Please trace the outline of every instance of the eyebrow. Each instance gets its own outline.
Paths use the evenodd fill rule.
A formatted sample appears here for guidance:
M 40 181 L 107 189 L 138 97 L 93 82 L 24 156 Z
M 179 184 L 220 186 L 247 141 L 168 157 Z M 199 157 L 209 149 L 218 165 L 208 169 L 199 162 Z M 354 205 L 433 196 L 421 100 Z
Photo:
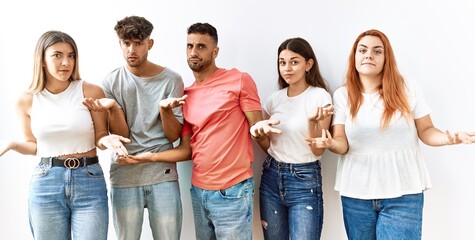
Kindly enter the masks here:
M 290 60 L 296 59 L 300 59 L 300 57 L 296 57 L 298 56 L 290 58 Z M 280 60 L 284 60 L 284 58 L 279 58 Z
M 369 47 L 363 44 L 358 44 L 358 47 L 363 47 L 367 48 Z M 383 46 L 376 46 L 373 48 L 383 48 Z

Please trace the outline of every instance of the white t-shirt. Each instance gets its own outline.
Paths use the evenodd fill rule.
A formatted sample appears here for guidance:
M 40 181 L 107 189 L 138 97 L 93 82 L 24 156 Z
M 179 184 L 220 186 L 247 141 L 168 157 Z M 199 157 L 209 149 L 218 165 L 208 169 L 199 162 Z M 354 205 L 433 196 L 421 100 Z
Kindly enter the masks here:
M 305 139 L 308 135 L 308 116 L 315 111 L 317 107 L 321 107 L 331 103 L 331 95 L 325 90 L 321 88 L 309 86 L 306 90 L 297 96 L 291 97 L 287 97 L 287 88 L 285 88 L 273 93 L 268 99 L 263 110 L 265 119 L 279 119 L 281 124 L 274 126 L 283 132 L 279 134 L 272 134 L 270 138 L 270 145 L 268 152 L 272 157 L 278 161 L 288 163 L 304 163 L 313 162 L 321 158 L 321 156 L 314 156 Z
M 399 197 L 408 194 L 419 193 L 431 187 L 429 175 L 419 147 L 419 141 L 414 120 L 402 118 L 399 114 L 391 120 L 389 127 L 385 129 L 380 128 L 380 119 L 383 112 L 383 102 L 380 93 L 363 94 L 364 100 L 354 120 L 350 116 L 348 102 L 348 95 L 346 87 L 341 87 L 335 91 L 333 97 L 335 112 L 332 125 L 341 124 L 345 125 L 345 131 L 348 139 L 349 149 L 347 153 L 340 156 L 338 163 L 335 188 L 343 196 L 362 199 L 375 199 Z M 406 81 L 409 103 L 414 119 L 424 117 L 430 113 L 430 109 L 426 103 L 423 94 L 417 85 Z

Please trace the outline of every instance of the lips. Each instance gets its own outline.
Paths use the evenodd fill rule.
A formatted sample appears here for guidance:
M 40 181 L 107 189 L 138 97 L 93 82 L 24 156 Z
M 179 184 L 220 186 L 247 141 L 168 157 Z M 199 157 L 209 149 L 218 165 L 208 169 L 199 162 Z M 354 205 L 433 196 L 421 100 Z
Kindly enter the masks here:
M 283 78 L 290 78 L 294 75 L 292 74 L 285 74 L 284 73 Z

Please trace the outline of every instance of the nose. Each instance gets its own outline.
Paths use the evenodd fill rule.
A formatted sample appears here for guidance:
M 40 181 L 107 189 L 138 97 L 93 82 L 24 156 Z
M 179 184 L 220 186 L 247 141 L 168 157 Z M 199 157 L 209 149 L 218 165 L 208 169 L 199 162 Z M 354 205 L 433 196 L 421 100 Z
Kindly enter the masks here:
M 197 53 L 195 46 L 194 46 L 190 48 L 190 56 L 196 56 L 196 51 Z
M 63 58 L 62 63 L 63 66 L 68 66 L 70 63 L 68 58 L 66 57 L 67 58 Z
M 286 71 L 288 71 L 286 72 L 291 71 L 291 65 L 289 64 L 285 64 L 283 68 L 285 72 Z

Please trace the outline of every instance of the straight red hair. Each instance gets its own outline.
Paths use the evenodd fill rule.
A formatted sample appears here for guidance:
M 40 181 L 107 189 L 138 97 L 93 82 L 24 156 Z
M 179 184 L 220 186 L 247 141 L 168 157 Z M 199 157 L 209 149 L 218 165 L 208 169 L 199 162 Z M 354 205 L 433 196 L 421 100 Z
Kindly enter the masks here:
M 348 92 L 348 98 L 350 109 L 350 116 L 354 119 L 358 112 L 360 107 L 363 102 L 362 85 L 357 71 L 355 65 L 355 52 L 356 54 L 358 44 L 363 37 L 368 36 L 374 36 L 379 38 L 383 42 L 385 61 L 382 71 L 382 83 L 380 87 L 380 92 L 382 96 L 384 104 L 384 111 L 381 118 L 380 127 L 384 128 L 388 127 L 393 116 L 399 111 L 402 117 L 407 119 L 412 117 L 410 108 L 407 97 L 405 82 L 397 67 L 395 56 L 388 38 L 380 31 L 372 29 L 361 33 L 354 42 L 349 58 L 349 62 L 347 71 L 345 84 Z

